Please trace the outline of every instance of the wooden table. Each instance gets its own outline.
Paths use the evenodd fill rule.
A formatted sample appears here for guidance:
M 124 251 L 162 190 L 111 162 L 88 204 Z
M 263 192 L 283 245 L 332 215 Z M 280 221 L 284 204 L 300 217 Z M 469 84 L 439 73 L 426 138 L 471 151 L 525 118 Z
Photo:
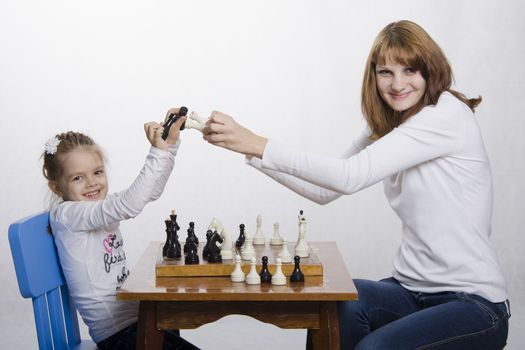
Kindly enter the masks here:
M 137 342 L 137 349 L 161 349 L 165 329 L 194 329 L 228 315 L 235 314 L 246 315 L 285 329 L 308 329 L 306 344 L 306 348 L 318 350 L 326 349 L 335 350 L 340 349 L 338 316 L 336 302 L 344 300 L 357 300 L 357 292 L 335 242 L 308 242 L 323 263 L 323 276 L 307 276 L 305 283 L 288 283 L 282 287 L 268 284 L 254 285 L 233 282 L 227 277 L 183 277 L 155 278 L 155 266 L 157 255 L 161 242 L 152 242 L 148 247 L 134 269 L 117 294 L 117 300 L 140 300 Z

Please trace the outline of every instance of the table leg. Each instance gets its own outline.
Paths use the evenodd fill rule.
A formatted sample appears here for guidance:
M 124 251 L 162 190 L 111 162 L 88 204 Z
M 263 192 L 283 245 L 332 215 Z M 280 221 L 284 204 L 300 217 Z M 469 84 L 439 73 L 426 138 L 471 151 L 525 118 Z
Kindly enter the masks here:
M 157 329 L 155 301 L 140 301 L 139 311 L 137 333 L 137 338 L 136 349 L 141 350 L 158 350 L 162 349 L 164 337 L 164 331 Z
M 340 333 L 337 306 L 336 302 L 320 302 L 320 329 L 309 329 L 307 333 L 306 350 L 320 350 L 325 349 L 336 350 L 340 350 Z

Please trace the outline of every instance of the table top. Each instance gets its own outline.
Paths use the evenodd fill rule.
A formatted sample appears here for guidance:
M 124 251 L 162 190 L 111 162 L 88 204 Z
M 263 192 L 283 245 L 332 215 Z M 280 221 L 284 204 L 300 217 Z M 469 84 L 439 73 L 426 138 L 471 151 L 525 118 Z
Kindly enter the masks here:
M 243 282 L 232 282 L 229 277 L 168 277 L 156 278 L 155 271 L 158 251 L 162 242 L 151 242 L 131 273 L 117 293 L 117 300 L 182 301 L 324 301 L 357 300 L 357 291 L 350 275 L 346 267 L 335 242 L 309 242 L 310 247 L 319 257 L 323 265 L 323 276 L 305 276 L 305 282 L 290 282 L 287 275 L 287 285 L 277 286 L 266 283 L 258 285 L 248 285 Z

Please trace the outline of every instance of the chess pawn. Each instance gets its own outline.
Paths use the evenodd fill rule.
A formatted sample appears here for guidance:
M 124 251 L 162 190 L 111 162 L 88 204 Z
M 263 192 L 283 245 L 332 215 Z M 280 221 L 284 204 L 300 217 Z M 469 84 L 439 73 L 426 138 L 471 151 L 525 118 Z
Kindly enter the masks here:
M 305 239 L 306 225 L 305 221 L 299 225 L 299 233 L 298 240 L 296 244 L 294 252 L 296 256 L 303 257 L 307 257 L 309 256 L 310 248 Z
M 283 244 L 283 240 L 279 232 L 279 223 L 277 222 L 275 223 L 274 224 L 274 231 L 273 235 L 270 240 L 270 245 L 273 245 L 278 246 Z
M 278 257 L 281 259 L 282 263 L 291 263 L 292 261 L 292 256 L 289 251 L 288 248 L 288 243 L 286 238 L 283 239 L 283 244 L 281 250 L 278 254 Z
M 236 243 L 235 245 L 237 249 L 241 249 L 245 242 L 245 226 L 244 224 L 240 224 L 239 227 L 240 233 L 239 231 L 239 236 L 236 241 Z
M 265 238 L 262 232 L 262 218 L 260 214 L 257 216 L 256 223 L 256 232 L 254 237 L 253 238 L 253 244 L 256 245 L 264 245 L 265 243 Z
M 197 245 L 194 237 L 190 237 L 190 239 L 188 243 L 188 252 L 185 258 L 185 264 L 199 264 L 199 257 L 197 253 Z
M 236 254 L 235 259 L 235 267 L 233 271 L 230 276 L 231 276 L 232 283 L 233 282 L 244 282 L 245 280 L 245 274 L 242 269 L 241 266 L 241 256 Z
M 246 260 L 250 261 L 253 257 L 254 259 L 256 255 L 255 249 L 253 245 L 253 241 L 252 236 L 248 235 L 245 242 L 245 247 L 243 248 L 245 249 L 241 248 L 241 256 L 242 260 Z
M 190 222 L 189 224 L 189 228 L 187 230 L 187 235 L 183 250 L 185 252 L 183 253 L 188 253 L 189 247 L 189 242 L 191 238 L 193 238 L 195 242 L 195 243 L 198 247 L 198 239 L 194 232 L 194 222 Z
M 166 231 L 166 239 L 165 243 L 163 247 L 163 257 L 166 257 L 167 255 L 167 251 L 171 243 L 171 229 L 172 223 L 171 219 L 166 219 L 165 222 L 166 228 L 165 233 Z
M 274 285 L 286 285 L 286 278 L 282 271 L 282 262 L 280 258 L 276 258 L 276 270 L 274 274 L 271 278 L 271 284 Z
M 250 262 L 251 267 L 249 272 L 247 276 L 246 277 L 246 284 L 252 285 L 261 284 L 261 279 L 259 275 L 256 270 L 256 259 L 257 258 L 253 257 Z
M 290 282 L 304 282 L 304 275 L 300 269 L 300 258 L 299 256 L 295 256 L 294 258 L 294 262 L 295 264 L 294 269 L 290 277 Z
M 267 256 L 263 256 L 262 259 L 262 268 L 260 273 L 259 274 L 260 278 L 262 283 L 271 283 L 272 274 L 270 272 L 268 268 L 268 258 Z

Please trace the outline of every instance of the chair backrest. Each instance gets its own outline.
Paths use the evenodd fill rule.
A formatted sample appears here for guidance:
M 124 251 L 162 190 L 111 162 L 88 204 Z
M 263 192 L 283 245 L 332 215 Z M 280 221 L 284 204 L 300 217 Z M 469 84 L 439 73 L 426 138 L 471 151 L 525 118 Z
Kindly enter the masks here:
M 32 298 L 39 348 L 44 349 L 70 349 L 81 343 L 76 309 L 71 303 L 67 287 L 59 261 L 56 248 L 52 234 L 48 232 L 49 222 L 49 212 L 44 212 L 20 220 L 10 225 L 9 230 L 9 240 L 20 292 L 24 298 Z

